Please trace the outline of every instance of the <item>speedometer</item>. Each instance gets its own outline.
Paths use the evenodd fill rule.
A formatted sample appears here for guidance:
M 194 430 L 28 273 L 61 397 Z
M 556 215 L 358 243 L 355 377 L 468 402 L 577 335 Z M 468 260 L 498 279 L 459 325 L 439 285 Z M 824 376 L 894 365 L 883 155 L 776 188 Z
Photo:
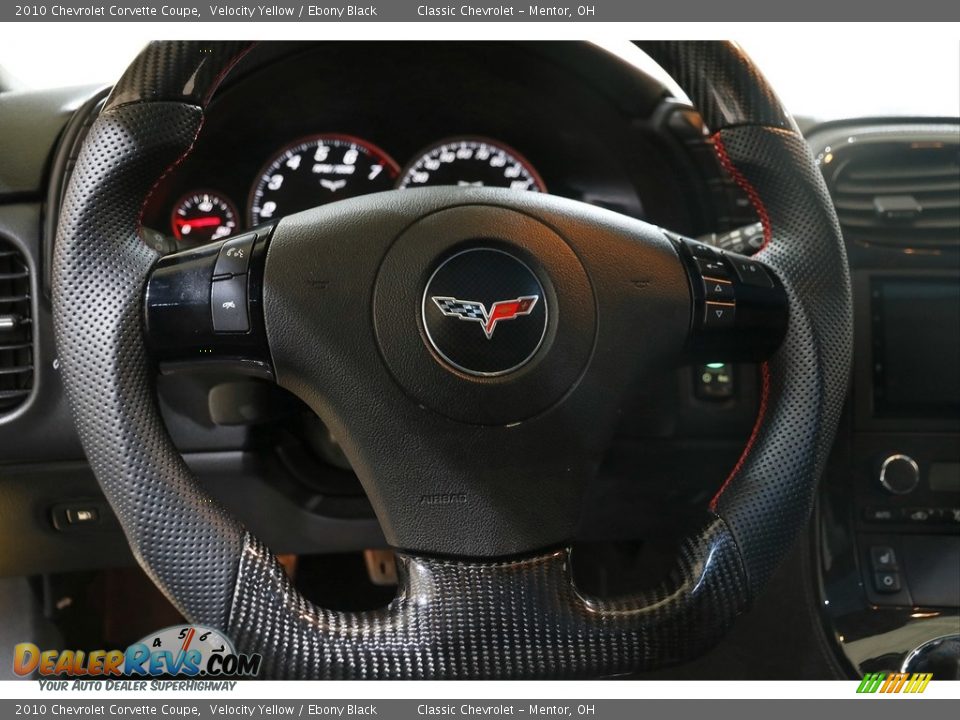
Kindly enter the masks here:
M 546 192 L 545 185 L 534 167 L 516 151 L 501 142 L 477 138 L 457 138 L 442 142 L 421 152 L 401 175 L 398 188 L 403 189 L 423 186 L 502 187 L 517 190 Z
M 250 205 L 251 223 L 255 225 L 319 205 L 392 188 L 399 173 L 399 165 L 381 149 L 364 140 L 346 135 L 326 134 L 302 139 L 279 151 L 265 166 L 251 192 Z

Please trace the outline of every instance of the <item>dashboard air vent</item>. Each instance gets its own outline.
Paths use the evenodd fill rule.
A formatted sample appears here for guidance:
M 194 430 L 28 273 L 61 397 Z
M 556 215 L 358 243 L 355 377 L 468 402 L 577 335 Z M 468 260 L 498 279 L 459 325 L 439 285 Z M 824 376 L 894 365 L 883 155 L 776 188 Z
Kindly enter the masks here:
M 847 145 L 821 157 L 821 166 L 831 191 L 841 225 L 848 240 L 864 243 L 910 247 L 960 246 L 960 144 L 937 141 L 872 141 Z
M 0 416 L 11 412 L 26 401 L 30 394 L 34 379 L 32 331 L 31 279 L 29 267 L 25 257 L 12 243 L 0 238 Z

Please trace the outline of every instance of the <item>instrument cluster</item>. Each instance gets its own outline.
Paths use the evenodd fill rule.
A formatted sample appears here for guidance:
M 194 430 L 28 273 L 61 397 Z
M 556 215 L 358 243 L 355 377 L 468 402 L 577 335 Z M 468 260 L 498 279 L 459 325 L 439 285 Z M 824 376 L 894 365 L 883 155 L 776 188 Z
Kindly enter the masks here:
M 280 148 L 267 159 L 253 180 L 240 214 L 237 202 L 224 191 L 211 187 L 188 190 L 173 204 L 169 228 L 179 247 L 190 247 L 222 239 L 242 230 L 317 206 L 361 195 L 393 189 L 403 190 L 425 186 L 500 187 L 518 191 L 546 192 L 547 188 L 535 167 L 519 152 L 501 141 L 483 137 L 467 136 L 443 139 L 422 149 L 402 167 L 389 153 L 369 140 L 346 134 L 326 133 L 300 138 Z

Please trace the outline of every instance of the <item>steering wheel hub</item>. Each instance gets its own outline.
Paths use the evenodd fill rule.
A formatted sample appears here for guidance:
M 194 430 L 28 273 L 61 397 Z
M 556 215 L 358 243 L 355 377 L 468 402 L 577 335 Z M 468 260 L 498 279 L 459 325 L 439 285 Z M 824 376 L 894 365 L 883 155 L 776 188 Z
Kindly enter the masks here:
M 528 419 L 552 407 L 576 384 L 588 362 L 596 333 L 596 305 L 588 275 L 569 243 L 555 230 L 529 214 L 494 202 L 463 204 L 465 193 L 448 189 L 405 192 L 403 205 L 420 216 L 393 239 L 378 270 L 374 293 L 374 329 L 381 353 L 396 381 L 422 405 L 457 421 L 483 425 L 506 425 Z

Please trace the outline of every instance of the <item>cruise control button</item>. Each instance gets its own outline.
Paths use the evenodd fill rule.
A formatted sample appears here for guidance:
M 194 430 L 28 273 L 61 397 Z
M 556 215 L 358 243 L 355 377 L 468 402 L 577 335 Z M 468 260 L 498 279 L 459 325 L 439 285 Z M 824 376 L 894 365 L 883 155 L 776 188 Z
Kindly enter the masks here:
M 731 303 L 735 300 L 734 291 L 732 283 L 710 278 L 704 278 L 703 283 L 705 296 L 706 300 Z
M 257 236 L 254 232 L 227 240 L 221 247 L 214 268 L 214 278 L 226 277 L 245 274 L 248 270 L 250 257 Z
M 895 572 L 876 572 L 874 576 L 875 589 L 881 593 L 894 593 L 901 591 L 901 582 L 899 573 Z
M 704 327 L 709 328 L 726 328 L 733 325 L 735 317 L 735 306 L 732 304 L 709 302 L 705 302 Z
M 231 332 L 241 333 L 249 331 L 249 324 L 247 312 L 247 276 L 239 276 L 226 279 L 215 280 L 212 284 L 211 293 L 211 308 L 213 328 L 216 333 Z
M 870 551 L 871 561 L 874 571 L 881 572 L 897 570 L 898 566 L 896 557 L 893 548 L 888 546 L 871 546 Z
M 697 257 L 695 260 L 701 275 L 706 278 L 729 279 L 729 274 L 726 266 L 720 259 L 712 259 Z
M 748 285 L 767 288 L 773 288 L 774 284 L 764 267 L 758 263 L 744 258 L 731 258 L 734 269 L 741 282 Z

